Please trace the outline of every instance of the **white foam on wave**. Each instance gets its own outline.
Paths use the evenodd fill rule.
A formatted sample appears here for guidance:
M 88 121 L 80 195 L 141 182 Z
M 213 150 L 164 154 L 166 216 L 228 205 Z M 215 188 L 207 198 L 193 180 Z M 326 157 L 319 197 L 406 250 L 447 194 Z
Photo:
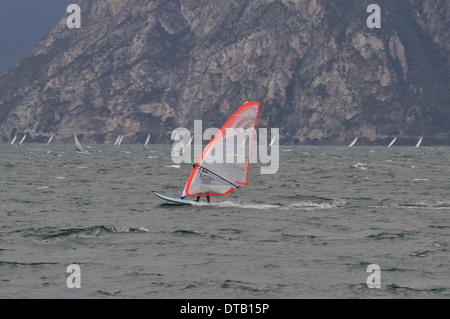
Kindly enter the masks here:
M 354 165 L 351 165 L 352 167 L 362 169 L 364 170 L 367 169 L 367 165 L 363 163 L 358 163 Z
M 450 210 L 450 202 L 442 201 L 435 203 L 429 203 L 420 201 L 418 202 L 407 204 L 398 204 L 376 205 L 370 205 L 366 207 L 375 208 L 390 208 L 411 209 L 417 209 L 438 210 Z
M 335 203 L 318 203 L 310 201 L 301 201 L 299 202 L 294 202 L 293 204 L 289 205 L 289 207 L 294 208 L 316 209 L 329 209 L 334 208 L 338 206 L 338 203 L 334 202 Z
M 441 207 L 445 207 L 450 208 L 450 201 L 440 201 L 438 202 L 437 202 L 436 206 Z
M 144 227 L 135 228 L 125 227 L 107 226 L 103 226 L 107 229 L 113 232 L 118 233 L 126 233 L 139 231 L 140 232 L 146 232 L 150 231 L 146 228 Z
M 398 208 L 417 209 L 421 209 L 440 210 L 450 210 L 450 202 L 445 201 L 441 201 L 436 203 L 432 203 L 420 201 L 418 202 L 413 203 L 409 204 L 397 205 L 394 206 Z
M 214 203 L 214 202 L 209 203 L 205 202 L 200 202 L 196 203 L 197 205 L 204 206 L 212 205 L 220 207 L 237 207 L 245 209 L 262 209 L 260 210 L 269 209 L 280 209 L 280 205 L 264 204 L 246 204 L 228 201 L 218 202 Z
M 230 208 L 234 207 L 243 209 L 276 210 L 288 210 L 294 208 L 299 208 L 308 210 L 317 209 L 330 209 L 339 206 L 339 202 L 327 203 L 318 203 L 310 201 L 305 201 L 295 202 L 289 205 L 260 204 L 248 204 L 237 202 L 228 201 L 207 203 L 206 201 L 201 201 L 195 204 L 197 205 L 206 207 L 212 205 L 218 207 L 230 207 Z

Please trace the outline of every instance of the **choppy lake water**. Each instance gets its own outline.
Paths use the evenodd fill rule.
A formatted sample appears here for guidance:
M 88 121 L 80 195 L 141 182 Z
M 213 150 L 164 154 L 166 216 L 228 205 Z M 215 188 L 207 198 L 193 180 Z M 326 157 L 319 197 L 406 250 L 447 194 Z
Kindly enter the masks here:
M 190 164 L 174 164 L 170 159 L 170 145 L 120 145 L 91 145 L 88 154 L 76 154 L 73 145 L 52 145 L 24 144 L 18 147 L 0 143 L 0 298 L 446 298 L 450 297 L 450 197 L 450 147 L 391 147 L 282 146 L 280 150 L 280 168 L 276 175 L 260 175 L 260 164 L 251 165 L 248 187 L 199 206 L 176 206 L 167 204 L 154 195 L 154 191 L 170 196 L 179 197 L 192 168 Z M 67 266 L 78 264 L 81 272 L 81 289 L 68 289 L 66 282 L 68 277 Z M 369 289 L 366 282 L 370 274 L 366 268 L 372 264 L 380 265 L 380 288 Z

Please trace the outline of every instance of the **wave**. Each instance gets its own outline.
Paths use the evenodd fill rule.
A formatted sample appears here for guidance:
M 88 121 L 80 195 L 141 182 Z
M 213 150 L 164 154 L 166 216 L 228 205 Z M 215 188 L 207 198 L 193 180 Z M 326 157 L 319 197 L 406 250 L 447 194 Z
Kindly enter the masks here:
M 189 236 L 195 236 L 202 235 L 202 234 L 196 231 L 193 231 L 180 229 L 180 230 L 173 231 L 172 234 L 178 235 Z
M 137 228 L 124 227 L 108 226 L 91 226 L 93 227 L 75 228 L 71 228 L 63 229 L 55 227 L 46 227 L 38 229 L 29 229 L 24 231 L 24 237 L 30 237 L 42 242 L 47 242 L 61 240 L 66 240 L 84 238 L 95 238 L 102 237 L 108 234 L 121 233 L 139 233 L 148 232 L 148 229 L 143 227 Z
M 417 208 L 425 209 L 440 210 L 446 210 L 450 209 L 450 202 L 448 201 L 441 201 L 434 203 L 420 202 L 403 204 L 393 205 L 393 207 L 400 208 L 416 209 Z
M 367 168 L 367 165 L 363 163 L 358 163 L 350 166 L 353 166 L 351 167 L 358 168 L 364 170 L 368 169 Z
M 342 205 L 340 202 L 334 202 L 330 203 L 326 202 L 319 203 L 310 201 L 301 201 L 299 202 L 295 202 L 292 204 L 288 206 L 292 208 L 297 208 L 316 209 L 329 209 L 338 207 Z
M 195 205 L 198 206 L 210 207 L 212 206 L 226 208 L 232 208 L 234 207 L 242 209 L 247 209 L 270 210 L 288 210 L 293 208 L 312 209 L 329 209 L 338 207 L 342 206 L 342 203 L 338 201 L 328 202 L 317 202 L 309 200 L 305 201 L 296 201 L 291 204 L 287 205 L 282 204 L 278 203 L 274 204 L 247 203 L 227 201 L 219 202 L 213 202 L 209 203 L 205 202 L 200 202 Z
M 262 292 L 258 289 L 253 287 L 254 285 L 251 283 L 249 283 L 237 280 L 225 280 L 220 284 L 220 288 L 223 289 L 228 289 L 234 291 L 243 291 L 249 293 L 255 293 Z
M 377 208 L 390 208 L 411 209 L 420 209 L 441 210 L 450 210 L 450 202 L 446 201 L 441 201 L 434 203 L 418 202 L 414 203 L 396 204 L 383 204 L 381 203 L 373 205 L 369 205 L 366 207 Z
M 24 263 L 20 262 L 4 261 L 0 261 L 0 266 L 13 266 L 18 267 L 23 266 L 38 267 L 50 265 L 55 265 L 59 263 L 51 262 L 42 262 Z
M 210 205 L 221 207 L 237 207 L 245 209 L 278 209 L 282 206 L 280 205 L 268 204 L 246 204 L 228 201 L 225 201 L 221 202 L 213 202 L 209 203 L 205 202 L 200 202 L 196 205 L 201 206 L 212 206 Z
M 218 234 L 213 234 L 203 233 L 193 230 L 188 230 L 180 229 L 172 232 L 173 235 L 182 236 L 187 236 L 185 237 L 194 236 L 209 236 L 209 238 L 214 239 L 232 240 L 232 238 L 223 236 Z M 163 242 L 158 242 L 158 244 L 165 244 L 168 242 L 167 241 Z M 169 243 L 173 244 L 173 242 L 169 242 Z
M 100 295 L 107 296 L 115 296 L 120 294 L 121 292 L 120 290 L 115 292 L 109 292 L 105 290 L 98 290 L 96 293 Z
M 396 233 L 386 232 L 382 232 L 377 234 L 373 234 L 366 237 L 372 239 L 378 240 L 391 239 L 406 239 L 413 238 L 417 236 L 417 232 L 413 231 L 404 231 Z
M 404 294 L 409 296 L 413 293 L 421 295 L 424 297 L 432 297 L 438 295 L 447 295 L 450 290 L 448 287 L 435 287 L 427 289 L 410 287 L 404 286 L 400 286 L 395 284 L 391 284 L 386 286 L 387 290 L 392 293 L 397 294 Z

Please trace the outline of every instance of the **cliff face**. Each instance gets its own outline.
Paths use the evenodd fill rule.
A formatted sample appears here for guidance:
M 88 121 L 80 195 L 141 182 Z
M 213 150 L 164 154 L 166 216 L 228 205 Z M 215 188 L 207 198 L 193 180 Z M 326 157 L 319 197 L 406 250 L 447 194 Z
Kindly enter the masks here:
M 150 132 L 153 142 L 168 142 L 173 129 L 180 127 L 193 128 L 193 119 L 203 119 L 203 128 L 221 125 L 245 101 L 259 101 L 261 105 L 258 127 L 279 127 L 283 143 L 344 143 L 359 135 L 373 141 L 393 135 L 415 136 L 427 135 L 446 143 L 450 136 L 450 0 L 380 1 L 382 29 L 368 29 L 366 8 L 372 1 L 349 0 L 337 5 L 335 1 L 315 0 L 254 0 L 250 1 L 218 0 L 164 0 L 154 1 L 132 0 L 80 0 L 82 29 L 67 29 L 64 17 L 39 44 L 27 58 L 0 77 L 0 135 L 5 142 L 17 132 L 28 132 L 37 142 L 56 132 L 55 140 L 66 141 L 74 132 L 89 142 L 106 143 L 113 142 L 118 134 L 125 134 L 125 142 L 142 142 Z

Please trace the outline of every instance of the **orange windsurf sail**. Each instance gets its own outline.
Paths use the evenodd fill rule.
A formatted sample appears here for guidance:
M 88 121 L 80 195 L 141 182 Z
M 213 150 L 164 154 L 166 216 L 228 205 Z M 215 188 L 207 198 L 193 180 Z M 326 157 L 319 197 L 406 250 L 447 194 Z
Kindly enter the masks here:
M 246 187 L 253 139 L 260 105 L 258 102 L 245 102 L 229 119 L 216 134 L 205 148 L 202 154 L 193 169 L 183 191 L 182 198 L 189 196 L 195 197 L 202 196 L 215 196 L 226 195 L 240 187 Z

